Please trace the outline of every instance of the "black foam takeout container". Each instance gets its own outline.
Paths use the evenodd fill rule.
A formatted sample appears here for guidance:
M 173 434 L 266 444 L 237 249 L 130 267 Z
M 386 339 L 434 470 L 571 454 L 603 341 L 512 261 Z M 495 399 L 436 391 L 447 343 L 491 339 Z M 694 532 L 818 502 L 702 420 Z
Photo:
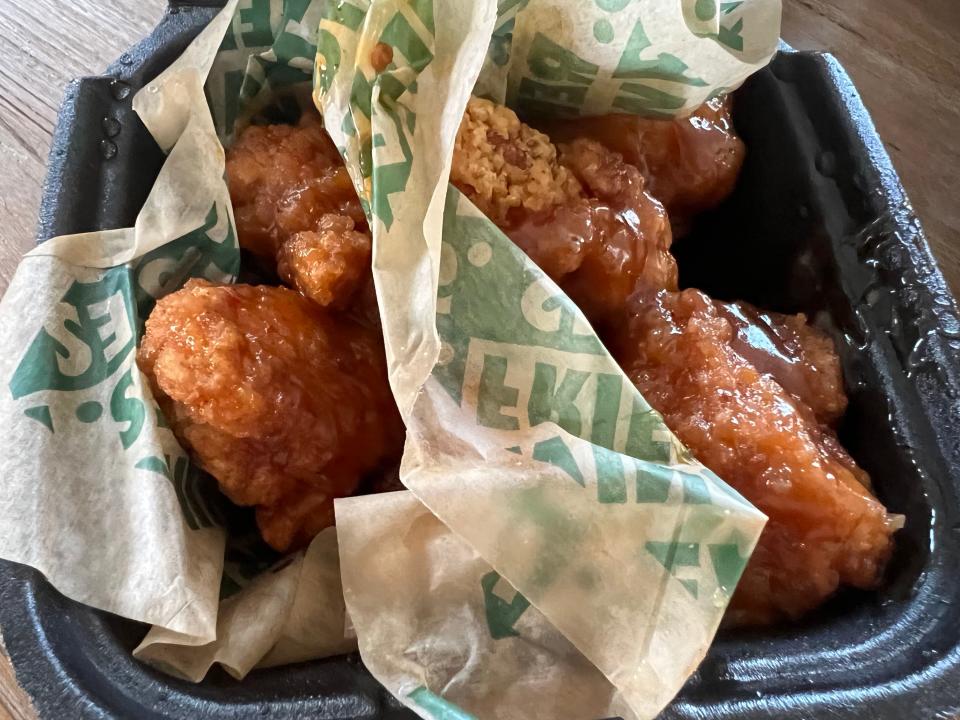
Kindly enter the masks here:
M 750 149 L 737 192 L 718 211 L 700 218 L 693 234 L 675 245 L 683 285 L 701 288 L 720 298 L 743 298 L 769 309 L 807 313 L 835 336 L 843 362 L 851 404 L 839 432 L 845 445 L 871 475 L 882 502 L 907 518 L 883 589 L 873 593 L 843 591 L 801 624 L 772 630 L 720 634 L 702 665 L 662 717 L 667 718 L 952 718 L 960 713 L 960 330 L 958 312 L 874 128 L 846 74 L 831 56 L 782 50 L 769 67 L 753 76 L 736 94 L 735 123 Z M 134 661 L 130 653 L 146 628 L 67 600 L 32 569 L 0 562 L 0 624 L 16 673 L 43 718 L 142 718 L 413 718 L 372 678 L 356 655 L 255 672 L 239 684 L 217 668 L 199 686 L 175 680 Z M 40 241 L 61 234 L 132 225 L 164 158 L 131 109 L 132 95 L 176 58 L 217 10 L 215 2 L 174 3 L 154 33 L 99 77 L 85 78 L 69 86 L 54 141 L 40 218 Z

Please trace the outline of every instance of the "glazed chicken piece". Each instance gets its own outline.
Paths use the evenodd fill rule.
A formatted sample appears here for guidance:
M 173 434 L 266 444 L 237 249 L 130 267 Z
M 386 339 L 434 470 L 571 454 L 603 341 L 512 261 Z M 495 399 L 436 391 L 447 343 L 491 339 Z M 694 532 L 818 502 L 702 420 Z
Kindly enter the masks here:
M 560 162 L 574 173 L 592 200 L 594 234 L 597 239 L 578 270 L 563 281 L 563 288 L 590 319 L 595 317 L 602 328 L 613 318 L 619 319 L 629 297 L 638 286 L 655 289 L 676 289 L 678 280 L 677 264 L 669 250 L 672 240 L 670 224 L 662 206 L 645 191 L 645 183 L 637 168 L 624 162 L 619 154 L 611 152 L 595 141 L 579 139 L 560 147 Z
M 643 178 L 637 170 L 596 142 L 581 139 L 559 149 L 543 134 L 522 123 L 511 109 L 474 97 L 469 102 L 456 139 L 450 180 L 574 299 L 594 323 L 602 325 L 616 315 L 638 282 L 656 288 L 676 288 L 677 267 L 669 249 L 672 234 L 663 207 L 645 192 Z
M 731 602 L 726 621 L 733 624 L 766 624 L 797 618 L 818 605 L 842 584 L 862 588 L 875 588 L 893 548 L 891 536 L 898 522 L 868 490 L 868 478 L 838 443 L 831 431 L 818 423 L 811 411 L 737 352 L 735 329 L 709 297 L 694 289 L 681 292 L 639 292 L 631 301 L 628 321 L 618 342 L 617 357 L 628 375 L 677 436 L 699 460 L 770 517 Z
M 236 504 L 257 506 L 257 521 L 266 542 L 279 551 L 305 546 L 319 530 L 333 523 L 333 499 L 352 493 L 364 475 L 399 457 L 404 429 L 390 392 L 379 332 L 332 313 L 287 288 L 243 285 L 216 286 L 202 280 L 191 280 L 180 290 L 160 300 L 148 320 L 137 359 L 177 437 L 203 468 L 216 478 L 223 492 Z
M 580 184 L 569 169 L 559 164 L 556 148 L 545 135 L 522 123 L 510 109 L 482 99 L 470 98 L 455 141 L 450 180 L 491 220 L 515 241 L 547 273 L 557 281 L 578 269 L 593 243 L 592 210 Z
M 240 246 L 256 255 L 268 268 L 276 266 L 281 279 L 321 305 L 345 309 L 370 274 L 371 241 L 364 212 L 342 160 L 316 113 L 306 112 L 297 126 L 285 125 L 250 126 L 243 130 L 227 154 L 226 168 Z
M 781 387 L 813 412 L 818 422 L 833 426 L 844 413 L 847 403 L 840 361 L 830 338 L 823 332 L 809 324 L 805 315 L 787 315 L 763 311 L 745 302 L 727 303 L 713 301 L 718 313 L 731 324 L 733 331 L 730 347 L 760 372 L 771 375 Z
M 366 278 L 370 277 L 371 245 L 370 235 L 355 230 L 354 220 L 344 215 L 327 214 L 320 217 L 314 230 L 296 233 L 280 246 L 277 256 L 277 272 L 284 282 L 321 306 L 344 309 L 353 302 Z
M 745 157 L 745 146 L 734 129 L 731 118 L 731 97 L 711 99 L 687 117 L 670 120 L 644 118 L 636 115 L 616 114 L 549 123 L 542 127 L 558 143 L 580 138 L 589 138 L 620 154 L 626 162 L 638 167 L 647 181 L 647 190 L 665 206 L 672 222 L 675 236 L 684 235 L 692 216 L 716 206 L 732 192 Z

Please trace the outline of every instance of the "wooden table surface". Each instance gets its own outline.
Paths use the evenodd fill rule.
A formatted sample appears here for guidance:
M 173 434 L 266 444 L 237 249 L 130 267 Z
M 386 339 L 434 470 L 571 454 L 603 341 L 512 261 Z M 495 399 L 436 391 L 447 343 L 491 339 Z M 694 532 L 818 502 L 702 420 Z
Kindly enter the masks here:
M 846 0 L 784 0 L 783 38 L 796 48 L 834 52 L 852 76 L 878 128 L 954 293 L 960 297 L 960 100 L 960 3 L 955 0 Z M 54 0 L 0 0 L 0 133 L 0 295 L 6 288 L 22 253 L 33 244 L 47 153 L 63 88 L 70 78 L 99 72 L 153 26 L 164 10 L 165 0 L 73 0 L 67 4 Z M 31 718 L 35 716 L 0 650 L 0 720 Z

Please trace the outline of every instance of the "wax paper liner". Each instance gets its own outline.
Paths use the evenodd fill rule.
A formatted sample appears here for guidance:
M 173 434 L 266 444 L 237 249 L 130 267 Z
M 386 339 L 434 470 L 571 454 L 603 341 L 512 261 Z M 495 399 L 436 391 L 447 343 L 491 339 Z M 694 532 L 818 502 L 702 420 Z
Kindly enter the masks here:
M 137 339 L 156 299 L 179 288 L 190 276 L 230 283 L 239 269 L 239 252 L 224 171 L 223 145 L 231 142 L 236 128 L 270 104 L 272 112 L 295 117 L 303 102 L 309 103 L 320 2 L 231 0 L 175 63 L 134 97 L 134 108 L 168 157 L 134 227 L 55 238 L 26 255 L 0 305 L 0 338 L 11 351 L 0 358 L 0 375 L 7 381 L 0 403 L 6 449 L 0 462 L 5 491 L 0 498 L 0 557 L 36 567 L 63 593 L 86 604 L 156 626 L 136 652 L 139 656 L 189 679 L 200 680 L 213 660 L 240 676 L 256 664 L 273 664 L 342 652 L 354 644 L 345 638 L 335 533 L 323 533 L 309 549 L 258 575 L 277 561 L 250 525 L 230 521 L 237 512 L 218 492 L 214 481 L 194 467 L 167 427 L 134 360 Z
M 372 215 L 374 266 L 392 386 L 409 431 L 400 479 L 441 523 L 417 553 L 422 513 L 402 495 L 336 501 L 344 592 L 365 662 L 378 679 L 423 717 L 594 717 L 616 708 L 621 716 L 654 717 L 701 660 L 763 525 L 764 517 L 692 458 L 631 386 L 578 310 L 507 238 L 446 183 L 454 135 L 471 89 L 512 103 L 530 114 L 572 115 L 622 111 L 659 115 L 682 112 L 735 85 L 769 59 L 777 44 L 778 2 L 713 3 L 647 2 L 484 2 L 376 0 L 365 4 L 338 3 L 320 25 L 315 92 L 328 126 Z M 566 683 L 588 682 L 579 672 L 584 658 L 597 669 L 580 701 L 556 702 Z M 568 642 L 561 649 L 540 643 L 548 626 Z M 470 550 L 471 560 L 451 563 L 447 554 Z M 393 517 L 389 536 L 375 517 Z M 518 660 L 539 647 L 538 663 Z M 400 601 L 383 600 L 385 582 Z M 532 631 L 517 629 L 528 610 Z M 569 663 L 572 647 L 584 657 Z
M 0 556 L 38 567 L 63 593 L 89 604 L 157 626 L 138 653 L 172 672 L 197 680 L 215 660 L 239 676 L 255 665 L 310 657 L 344 648 L 332 532 L 251 583 L 251 572 L 269 563 L 246 537 L 233 536 L 223 586 L 223 499 L 176 445 L 133 361 L 135 341 L 154 301 L 194 276 L 229 282 L 239 268 L 232 214 L 223 176 L 223 147 L 252 115 L 267 109 L 292 118 L 303 102 L 315 58 L 318 96 L 374 222 L 375 272 L 395 395 L 414 432 L 405 461 L 404 479 L 447 525 L 436 524 L 484 569 L 466 602 L 484 601 L 488 637 L 513 658 L 531 643 L 516 628 L 538 626 L 548 660 L 570 670 L 561 682 L 590 685 L 601 706 L 648 709 L 668 697 L 695 662 L 696 651 L 671 664 L 631 666 L 631 656 L 613 669 L 601 648 L 604 615 L 626 607 L 640 625 L 671 628 L 702 652 L 714 625 L 697 600 L 711 597 L 717 619 L 763 519 L 690 461 L 621 377 L 576 311 L 494 228 L 445 187 L 453 136 L 480 65 L 488 67 L 477 88 L 522 102 L 525 75 L 567 98 L 587 70 L 562 52 L 561 38 L 534 33 L 525 51 L 521 31 L 534 10 L 556 14 L 565 4 L 444 2 L 374 3 L 232 0 L 180 59 L 136 97 L 135 107 L 169 158 L 133 228 L 54 239 L 27 256 L 0 307 L 0 335 L 15 352 L 0 363 L 9 388 L 0 405 L 11 449 L 4 457 L 5 492 L 0 507 Z M 661 506 L 657 521 L 676 530 L 665 539 L 643 531 L 624 578 L 640 572 L 662 588 L 659 602 L 616 604 L 598 590 L 584 606 L 601 614 L 584 628 L 557 601 L 574 575 L 550 546 L 607 559 L 614 534 L 626 548 L 651 513 L 628 509 L 655 501 Z M 357 605 L 361 643 L 373 672 L 425 717 L 443 717 L 458 694 L 417 673 L 389 674 L 400 646 L 378 643 L 387 612 L 372 618 Z M 701 95 L 732 86 L 758 62 L 725 50 L 730 73 L 711 83 L 657 77 L 641 63 L 626 80 L 596 73 L 590 87 L 620 86 L 635 96 L 637 81 L 685 98 L 659 113 L 694 106 Z M 523 328 L 574 338 L 574 345 L 532 340 L 561 354 L 534 366 L 539 414 L 511 424 L 511 390 L 522 390 L 523 339 L 487 331 L 502 320 L 508 332 Z M 469 267 L 529 271 L 536 282 L 484 278 L 473 309 L 501 296 L 500 310 L 463 312 Z M 752 28 L 750 12 L 730 3 L 712 34 L 699 27 L 702 43 L 718 42 L 725 26 Z M 664 672 L 646 706 L 628 698 L 637 683 L 618 674 Z M 368 51 L 379 41 L 391 46 L 395 61 L 382 72 L 372 72 Z M 654 44 L 639 49 L 676 71 L 677 54 L 659 52 L 663 38 L 651 35 Z M 585 592 L 598 577 L 604 590 L 611 562 L 597 562 L 598 574 L 573 573 Z M 522 351 L 516 356 L 484 352 L 478 371 L 475 339 Z M 565 513 L 592 532 L 565 538 L 555 519 Z M 528 673 L 522 676 L 534 698 L 558 689 Z M 618 383 L 623 411 L 599 400 Z M 427 649 L 457 640 L 427 633 L 419 641 Z M 464 682 L 483 687 L 487 675 L 479 662 Z M 697 608 L 682 624 L 663 619 L 686 606 Z M 634 12 L 612 0 L 598 5 L 606 13 Z M 507 559 L 512 542 L 540 545 Z M 512 706 L 500 700 L 490 712 L 514 718 Z M 353 585 L 346 596 L 370 598 L 370 588 Z M 493 699 L 510 697 L 506 687 L 487 686 Z M 462 246 L 473 229 L 487 241 Z M 605 448 L 639 455 L 640 466 Z M 695 52 L 678 62 L 696 70 Z M 459 583 L 455 567 L 446 567 L 443 576 Z M 218 590 L 229 596 L 217 617 Z M 619 487 L 636 489 L 623 503 Z M 609 474 L 617 459 L 626 474 Z M 510 619 L 527 602 L 526 618 Z M 355 533 L 343 557 L 358 547 Z M 488 512 L 489 528 L 474 526 Z M 476 496 L 496 501 L 471 505 Z

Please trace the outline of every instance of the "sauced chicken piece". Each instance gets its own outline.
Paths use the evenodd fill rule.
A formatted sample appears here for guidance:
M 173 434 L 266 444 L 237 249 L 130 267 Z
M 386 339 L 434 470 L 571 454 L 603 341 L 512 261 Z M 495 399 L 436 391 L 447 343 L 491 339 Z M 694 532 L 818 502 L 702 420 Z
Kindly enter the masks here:
M 728 609 L 727 621 L 736 624 L 766 624 L 798 617 L 815 607 L 842 584 L 862 588 L 876 587 L 890 554 L 896 521 L 871 494 L 858 475 L 865 475 L 828 431 L 769 375 L 760 372 L 734 349 L 734 329 L 707 296 L 693 289 L 682 292 L 638 293 L 631 301 L 629 320 L 619 341 L 617 354 L 624 370 L 673 431 L 700 461 L 770 517 Z
M 522 123 L 510 109 L 475 97 L 468 104 L 454 147 L 451 181 L 578 302 L 592 321 L 603 325 L 641 280 L 654 287 L 676 287 L 676 266 L 668 250 L 671 239 L 663 207 L 644 192 L 643 178 L 618 157 L 598 144 L 582 141 L 574 143 L 560 153 L 547 136 Z
M 227 153 L 227 172 L 241 247 L 251 251 L 270 267 L 276 262 L 282 279 L 319 304 L 344 310 L 370 274 L 370 239 L 364 214 L 349 176 L 318 115 L 306 112 L 298 125 L 248 126 Z
M 556 149 L 547 136 L 521 122 L 513 110 L 484 99 L 470 98 L 455 141 L 452 175 L 455 183 L 466 187 L 474 204 L 497 224 L 509 224 L 516 218 L 545 211 L 579 200 L 582 196 L 580 185 L 568 169 L 559 164 Z
M 731 118 L 731 97 L 711 99 L 687 117 L 670 120 L 644 118 L 636 115 L 616 114 L 549 123 L 542 126 L 557 142 L 583 137 L 596 140 L 623 156 L 625 161 L 639 168 L 647 181 L 647 190 L 666 207 L 677 235 L 682 235 L 692 216 L 716 206 L 732 192 L 746 154 L 745 145 L 735 131 Z
M 226 169 L 240 245 L 267 261 L 272 261 L 283 242 L 295 233 L 314 229 L 321 216 L 332 213 L 345 215 L 353 220 L 359 230 L 366 231 L 366 220 L 351 181 L 340 156 L 325 130 L 318 115 L 307 112 L 297 126 L 279 124 L 262 126 L 252 125 L 244 129 L 227 153 Z
M 352 493 L 363 475 L 399 456 L 404 432 L 387 383 L 385 362 L 378 333 L 342 316 L 333 315 L 288 288 L 243 285 L 217 286 L 201 280 L 191 280 L 180 290 L 160 300 L 148 320 L 137 359 L 178 438 L 204 468 L 215 477 L 224 493 L 237 504 L 257 506 L 258 523 L 265 540 L 280 551 L 305 545 L 322 528 L 333 523 L 332 500 Z
M 522 123 L 512 110 L 483 99 L 470 98 L 455 141 L 450 180 L 489 218 L 509 236 L 548 274 L 557 280 L 576 270 L 593 238 L 592 211 L 579 183 L 569 169 L 559 164 L 556 148 L 545 135 Z
M 345 215 L 328 214 L 321 217 L 314 230 L 297 233 L 281 245 L 277 257 L 278 273 L 282 280 L 308 298 L 321 305 L 342 309 L 349 305 L 366 277 L 370 274 L 371 240 L 368 234 L 354 230 L 354 222 Z
M 820 423 L 832 425 L 844 414 L 847 404 L 840 361 L 832 341 L 826 334 L 809 324 L 805 315 L 787 315 L 763 311 L 745 302 L 727 303 L 715 302 L 716 309 L 732 326 L 733 332 L 730 347 L 759 371 L 771 375 L 783 389 L 810 408 Z
M 678 280 L 677 264 L 669 249 L 672 239 L 670 224 L 663 207 L 645 191 L 645 183 L 637 168 L 624 162 L 621 156 L 590 140 L 580 139 L 560 147 L 560 162 L 570 168 L 592 198 L 594 236 L 596 240 L 577 271 L 564 280 L 564 289 L 589 317 L 598 319 L 601 327 L 607 318 L 619 318 L 628 298 L 638 286 L 656 289 L 676 289 Z

